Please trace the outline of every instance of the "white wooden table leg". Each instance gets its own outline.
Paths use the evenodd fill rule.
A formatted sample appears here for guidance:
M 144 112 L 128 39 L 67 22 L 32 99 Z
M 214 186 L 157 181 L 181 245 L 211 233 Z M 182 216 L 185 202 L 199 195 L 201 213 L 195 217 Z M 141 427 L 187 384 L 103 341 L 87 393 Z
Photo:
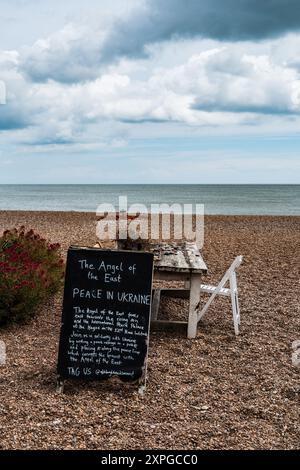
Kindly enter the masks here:
M 200 293 L 201 275 L 197 274 L 191 274 L 190 297 L 189 308 L 188 329 L 187 334 L 188 338 L 195 338 L 197 334 L 197 317 L 196 306 L 198 305 L 200 297 Z

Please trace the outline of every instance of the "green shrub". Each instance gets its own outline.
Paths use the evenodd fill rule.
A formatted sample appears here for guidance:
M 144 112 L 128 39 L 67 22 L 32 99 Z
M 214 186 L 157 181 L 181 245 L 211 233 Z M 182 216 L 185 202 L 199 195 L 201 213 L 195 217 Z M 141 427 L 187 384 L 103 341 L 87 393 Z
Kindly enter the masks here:
M 51 244 L 37 234 L 32 229 L 26 232 L 24 226 L 19 229 L 6 230 L 0 238 L 0 324 L 4 324 L 11 321 L 20 321 L 28 318 L 34 315 L 39 304 L 53 293 L 57 291 L 61 284 L 64 273 L 64 263 L 59 254 L 60 244 Z

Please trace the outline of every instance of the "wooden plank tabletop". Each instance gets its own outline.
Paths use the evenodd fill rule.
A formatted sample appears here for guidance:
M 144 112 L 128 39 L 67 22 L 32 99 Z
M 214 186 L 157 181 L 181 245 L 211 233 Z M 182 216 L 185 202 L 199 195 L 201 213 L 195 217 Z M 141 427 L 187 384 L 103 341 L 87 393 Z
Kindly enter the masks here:
M 170 272 L 203 274 L 207 273 L 207 267 L 195 243 L 189 242 L 182 242 L 178 243 L 169 243 L 155 244 L 150 247 L 155 256 L 154 261 L 154 267 L 155 271 L 163 272 L 164 271 Z

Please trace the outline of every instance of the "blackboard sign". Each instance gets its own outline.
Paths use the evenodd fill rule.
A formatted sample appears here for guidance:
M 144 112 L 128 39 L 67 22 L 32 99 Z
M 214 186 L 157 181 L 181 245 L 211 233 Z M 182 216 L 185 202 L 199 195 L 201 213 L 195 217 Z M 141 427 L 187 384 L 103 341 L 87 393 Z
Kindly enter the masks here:
M 134 381 L 144 377 L 147 356 L 151 301 L 153 262 L 153 255 L 149 253 L 124 251 L 110 251 L 92 248 L 71 247 L 68 251 L 60 342 L 58 360 L 58 374 L 60 378 L 65 379 L 103 380 L 113 376 L 117 376 L 124 381 Z

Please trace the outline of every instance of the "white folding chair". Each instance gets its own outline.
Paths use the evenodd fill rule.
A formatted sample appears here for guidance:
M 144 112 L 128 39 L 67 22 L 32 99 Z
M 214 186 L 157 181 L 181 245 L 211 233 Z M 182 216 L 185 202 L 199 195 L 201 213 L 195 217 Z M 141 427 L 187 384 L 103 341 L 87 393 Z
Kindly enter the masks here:
M 200 311 L 201 297 L 194 311 L 197 315 L 197 323 L 201 320 L 216 296 L 219 295 L 227 296 L 231 298 L 232 310 L 235 335 L 239 335 L 240 315 L 236 274 L 236 270 L 242 262 L 243 256 L 237 256 L 217 286 L 202 284 L 200 284 L 199 293 L 204 292 L 212 295 Z M 161 288 L 153 290 L 153 293 L 151 315 L 151 322 L 162 322 L 157 319 L 160 306 L 161 297 L 176 298 L 189 299 L 190 295 L 190 289 L 187 288 L 183 289 L 174 288 L 162 289 Z M 171 323 L 181 324 L 186 322 L 177 322 L 171 322 Z M 228 281 L 229 283 L 229 288 L 224 287 Z
M 201 310 L 199 311 L 200 301 L 196 308 L 198 314 L 197 319 L 198 323 L 203 317 L 216 296 L 219 295 L 227 296 L 231 298 L 232 309 L 234 328 L 235 334 L 238 335 L 239 333 L 240 317 L 240 313 L 238 297 L 238 293 L 236 275 L 236 269 L 241 265 L 243 258 L 242 256 L 237 256 L 229 268 L 226 272 L 218 285 L 216 286 L 201 284 L 200 291 L 206 293 L 211 294 L 210 298 Z M 229 282 L 229 288 L 224 287 L 227 282 Z

